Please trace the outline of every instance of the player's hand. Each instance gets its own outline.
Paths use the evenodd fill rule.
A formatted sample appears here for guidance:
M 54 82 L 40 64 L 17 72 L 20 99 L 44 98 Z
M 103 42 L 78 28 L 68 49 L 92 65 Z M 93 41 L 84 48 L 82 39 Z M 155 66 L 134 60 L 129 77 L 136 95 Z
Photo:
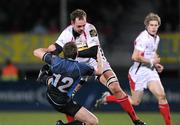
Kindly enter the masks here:
M 160 63 L 160 57 L 154 57 L 153 62 L 154 66 L 156 64 L 158 64 Z
M 71 98 L 75 98 L 74 97 L 77 92 L 78 91 L 74 90 L 71 96 Z
M 98 50 L 96 56 L 96 60 L 98 63 L 98 59 L 102 58 L 101 57 L 100 49 L 98 47 Z
M 160 62 L 160 56 L 157 54 L 156 54 L 153 59 L 153 64 L 156 65 L 154 64 L 159 64 Z
M 160 74 L 164 69 L 164 67 L 160 64 L 155 64 L 156 65 L 154 65 L 156 69 Z
M 49 65 L 47 64 L 43 65 L 43 66 L 40 70 L 38 75 L 37 82 L 44 83 L 43 77 L 46 75 L 47 76 L 52 76 L 52 73 Z

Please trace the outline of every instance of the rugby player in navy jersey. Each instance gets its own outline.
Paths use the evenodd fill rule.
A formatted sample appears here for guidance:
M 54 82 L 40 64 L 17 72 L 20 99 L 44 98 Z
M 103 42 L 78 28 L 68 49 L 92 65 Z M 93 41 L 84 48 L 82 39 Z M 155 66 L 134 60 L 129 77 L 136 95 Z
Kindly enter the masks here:
M 39 48 L 34 50 L 34 55 L 39 58 L 43 60 L 45 62 L 50 65 L 51 73 L 52 71 L 53 80 L 50 81 L 52 82 L 47 82 L 48 87 L 47 92 L 47 98 L 50 104 L 58 111 L 62 113 L 64 113 L 74 117 L 74 118 L 87 124 L 88 125 L 99 125 L 98 120 L 96 116 L 89 111 L 84 107 L 72 100 L 71 96 L 73 91 L 76 86 L 80 81 L 80 79 L 84 76 L 98 75 L 102 74 L 102 59 L 101 55 L 98 50 L 97 57 L 97 67 L 96 69 L 89 65 L 84 63 L 78 62 L 74 60 L 77 57 L 78 53 L 76 44 L 73 42 L 68 42 L 63 46 L 64 58 L 62 58 L 56 55 L 54 55 L 48 52 L 46 48 Z M 58 121 L 57 125 L 75 125 L 75 123 L 74 122 L 66 123 L 66 124 L 61 121 Z

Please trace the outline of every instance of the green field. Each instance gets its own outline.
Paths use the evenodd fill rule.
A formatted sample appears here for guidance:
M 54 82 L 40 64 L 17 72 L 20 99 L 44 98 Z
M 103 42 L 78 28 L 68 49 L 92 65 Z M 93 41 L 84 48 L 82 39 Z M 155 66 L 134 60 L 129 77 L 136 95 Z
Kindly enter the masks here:
M 52 112 L 0 112 L 0 125 L 55 125 L 55 122 L 59 119 L 63 119 L 61 120 L 66 121 L 64 115 L 60 114 L 62 113 Z M 126 113 L 119 112 L 95 112 L 96 115 L 99 119 L 100 125 L 133 125 L 130 119 Z M 164 125 L 164 123 L 159 113 L 150 113 L 144 112 L 146 113 L 139 112 L 138 114 L 141 119 L 148 123 L 148 125 Z M 171 113 L 172 121 L 173 121 L 173 125 L 180 125 L 180 113 Z

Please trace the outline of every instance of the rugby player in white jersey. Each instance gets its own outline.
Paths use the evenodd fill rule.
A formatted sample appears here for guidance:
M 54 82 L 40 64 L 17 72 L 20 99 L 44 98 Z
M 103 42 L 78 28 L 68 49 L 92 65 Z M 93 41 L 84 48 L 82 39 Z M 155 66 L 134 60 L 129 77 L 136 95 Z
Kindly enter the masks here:
M 48 48 L 49 52 L 51 52 L 55 54 L 59 54 L 62 50 L 63 46 L 68 42 L 71 41 L 75 41 L 78 48 L 79 55 L 78 56 L 76 60 L 80 62 L 84 62 L 94 67 L 97 65 L 96 58 L 98 48 L 100 45 L 98 35 L 95 27 L 91 24 L 86 21 L 87 16 L 85 12 L 86 11 L 84 11 L 80 9 L 75 9 L 70 15 L 71 21 L 71 25 L 66 28 L 60 35 L 55 43 L 50 45 Z M 101 49 L 101 53 L 104 59 L 103 62 L 103 73 L 98 78 L 100 82 L 104 85 L 109 88 L 109 89 L 112 93 L 117 99 L 117 103 L 119 103 L 123 109 L 127 112 L 130 117 L 135 125 L 145 125 L 145 123 L 139 119 L 134 110 L 129 100 L 127 95 L 121 88 L 118 80 L 116 76 L 111 67 L 107 61 L 104 55 L 102 50 Z
M 159 16 L 158 15 L 153 13 L 149 13 L 145 18 L 144 23 L 147 29 L 140 33 L 140 34 L 136 39 L 134 45 L 134 51 L 132 55 L 132 59 L 134 62 L 129 71 L 129 78 L 132 95 L 131 100 L 132 98 L 132 104 L 134 105 L 138 105 L 141 101 L 143 94 L 143 90 L 147 88 L 151 91 L 158 101 L 160 111 L 164 119 L 166 125 L 172 125 L 170 117 L 170 112 L 168 102 L 165 95 L 165 92 L 158 74 L 158 72 L 160 73 L 162 72 L 164 68 L 163 67 L 160 63 L 160 58 L 158 54 L 157 53 L 158 46 L 160 39 L 158 35 L 157 34 L 158 29 L 161 24 L 161 20 Z
M 134 45 L 134 50 L 132 55 L 132 59 L 135 63 L 130 67 L 128 77 L 130 85 L 131 91 L 132 96 L 130 97 L 130 101 L 132 105 L 139 105 L 143 96 L 143 93 L 144 89 L 148 88 L 158 100 L 159 108 L 160 111 L 164 119 L 166 125 L 172 125 L 171 119 L 170 116 L 170 111 L 167 99 L 166 100 L 165 92 L 158 74 L 162 72 L 164 68 L 163 67 L 160 63 L 160 58 L 158 54 L 157 53 L 158 46 L 160 39 L 158 35 L 157 34 L 158 29 L 161 24 L 161 20 L 159 16 L 158 15 L 153 13 L 149 13 L 145 18 L 144 22 L 145 26 L 145 30 L 140 33 L 136 39 Z M 109 92 L 107 92 L 103 94 L 102 98 L 98 100 L 96 105 L 104 104 L 109 102 L 116 102 L 116 98 L 108 93 Z

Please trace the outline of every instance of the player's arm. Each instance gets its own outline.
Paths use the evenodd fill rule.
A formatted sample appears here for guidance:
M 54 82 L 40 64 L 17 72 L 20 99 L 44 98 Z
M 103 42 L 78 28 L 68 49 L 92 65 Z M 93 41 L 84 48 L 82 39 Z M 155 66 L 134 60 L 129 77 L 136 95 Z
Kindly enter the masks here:
M 103 63 L 102 54 L 100 53 L 100 49 L 98 47 L 97 60 L 97 68 L 95 70 L 95 74 L 97 75 L 101 75 L 103 71 Z
M 52 80 L 51 77 L 52 79 L 52 73 L 50 69 L 49 65 L 48 66 L 47 64 L 43 66 L 40 71 L 38 76 L 37 81 L 44 84 L 49 85 Z M 37 56 L 35 57 L 39 58 L 45 62 L 49 64 L 50 64 L 51 64 L 52 56 L 52 54 L 48 52 L 48 49 L 46 48 L 37 48 L 39 49 L 35 49 L 33 52 L 34 56 Z
M 154 58 L 148 59 L 144 58 L 143 53 L 145 53 L 141 51 L 136 49 L 137 48 L 135 48 L 132 55 L 132 60 L 138 62 L 145 64 L 150 65 L 150 67 L 154 66 L 154 65 L 159 63 L 160 62 L 160 58 L 156 56 Z
M 63 49 L 59 44 L 55 43 L 53 44 L 52 44 L 47 48 L 48 49 L 46 50 L 54 55 L 59 55 L 63 50 Z
M 63 48 L 59 45 L 57 43 L 53 43 L 55 44 L 51 44 L 48 48 L 41 48 L 34 50 L 34 55 L 37 57 L 42 59 L 42 56 L 43 54 L 48 52 L 49 53 L 53 54 L 54 55 L 58 55 L 62 52 Z
M 49 64 L 51 64 L 51 60 L 52 54 L 48 52 L 48 49 L 46 48 L 37 48 L 39 49 L 35 49 L 33 52 L 34 56 L 37 56 L 35 57 L 39 58 Z
M 97 53 L 98 49 L 98 45 L 94 46 L 93 46 L 85 50 L 79 51 L 79 53 L 78 57 L 89 58 L 96 58 Z
M 96 54 L 97 58 L 96 56 L 97 60 L 97 68 L 95 69 L 92 67 L 87 66 L 90 71 L 91 72 L 89 72 L 85 75 L 92 75 L 94 70 L 94 74 L 97 75 L 101 75 L 103 71 L 103 68 L 102 55 L 100 52 L 100 51 L 98 48 L 98 53 Z M 82 77 L 80 81 L 74 90 L 72 94 L 72 97 L 74 97 L 74 95 L 75 95 L 77 91 L 79 91 L 82 86 L 87 80 L 87 76 L 83 76 L 85 77 Z
M 46 52 L 47 54 L 48 50 L 47 48 L 37 48 L 39 49 L 35 49 L 33 52 L 34 56 L 39 57 L 37 58 L 43 59 L 43 58 Z
M 80 63 L 78 64 L 82 67 L 80 67 L 81 73 L 81 77 L 84 77 L 94 75 L 101 75 L 103 71 L 103 61 L 102 56 L 99 49 L 98 48 L 97 59 L 97 66 L 95 69 L 94 67 L 84 63 Z
M 159 64 L 155 64 L 155 69 L 156 67 L 157 72 L 161 73 L 164 69 L 164 66 L 158 63 Z
M 157 71 L 160 73 L 164 70 L 164 66 L 159 63 L 161 62 L 158 63 L 154 65 Z M 155 56 L 160 58 L 160 57 L 156 52 Z
M 68 37 L 72 35 L 70 34 L 68 34 L 70 33 L 64 30 L 59 36 L 57 40 L 56 40 L 54 44 L 49 45 L 48 50 L 48 52 L 52 53 L 54 55 L 58 55 L 63 51 L 63 47 L 66 42 L 69 41 L 67 42 L 71 41 L 71 38 L 73 37 Z
M 73 98 L 78 91 L 79 91 L 86 81 L 84 78 L 81 78 L 80 82 L 78 84 L 73 91 L 72 96 Z
M 96 58 L 98 50 L 99 44 L 99 40 L 97 32 L 95 27 L 91 24 L 90 24 L 86 30 L 86 34 L 87 40 L 88 49 L 87 49 L 80 51 L 79 50 L 79 55 L 77 56 L 81 57 L 94 58 Z

